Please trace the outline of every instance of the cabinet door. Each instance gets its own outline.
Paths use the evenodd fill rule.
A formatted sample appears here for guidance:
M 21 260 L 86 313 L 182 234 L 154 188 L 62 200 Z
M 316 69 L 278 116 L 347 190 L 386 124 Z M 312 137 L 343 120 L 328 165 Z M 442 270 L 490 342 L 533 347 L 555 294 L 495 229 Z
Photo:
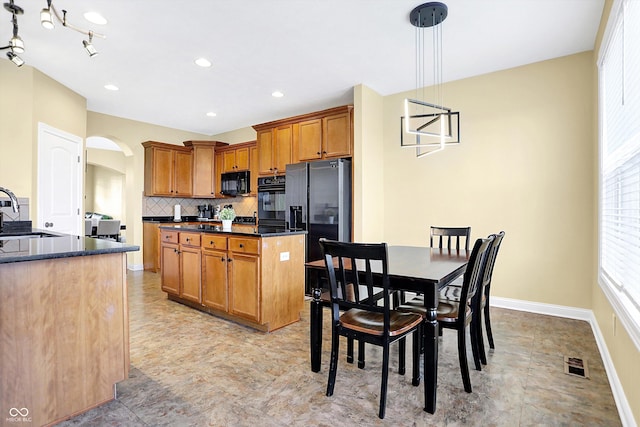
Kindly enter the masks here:
M 202 290 L 203 294 L 202 296 L 203 304 L 209 307 L 227 312 L 228 311 L 227 284 L 228 280 L 227 253 L 226 251 L 216 251 L 204 250 L 202 253 Z
M 180 257 L 177 245 L 161 245 L 161 287 L 163 291 L 173 294 L 177 296 L 180 294 Z
M 214 172 L 214 147 L 194 146 L 193 151 L 193 191 L 192 195 L 195 197 L 208 198 L 214 197 L 215 185 L 216 176 Z
M 286 125 L 284 126 L 280 126 L 276 128 L 275 133 L 274 161 L 273 168 L 275 169 L 275 173 L 280 174 L 284 174 L 286 169 L 286 165 L 291 163 L 292 137 L 292 125 Z
M 175 179 L 174 194 L 177 196 L 190 197 L 192 194 L 192 158 L 191 151 L 187 152 L 177 151 L 175 153 Z
M 223 152 L 223 172 L 232 172 L 236 170 L 236 154 L 235 150 L 229 150 Z
M 323 120 L 323 157 L 346 157 L 351 156 L 351 145 L 352 139 L 351 135 L 352 131 L 351 126 L 351 117 L 349 113 L 344 113 L 325 117 Z
M 155 272 L 157 272 L 159 267 L 159 227 L 160 223 L 154 222 L 143 222 L 143 260 L 144 270 Z
M 182 298 L 199 303 L 201 302 L 200 294 L 201 284 L 201 251 L 198 249 L 180 246 L 180 266 L 182 287 L 180 295 Z
M 260 258 L 255 255 L 249 255 L 234 253 L 230 252 L 229 269 L 229 288 L 231 293 L 230 300 L 230 311 L 239 316 L 256 321 L 260 321 L 259 303 L 260 293 L 259 269 L 260 265 Z
M 235 150 L 235 160 L 236 170 L 241 171 L 249 169 L 249 148 L 248 147 L 244 148 L 239 148 Z
M 151 180 L 152 182 L 152 194 L 157 196 L 162 195 L 170 196 L 173 195 L 174 165 L 174 154 L 173 150 L 157 147 L 151 148 L 152 162 Z
M 215 153 L 215 171 L 216 181 L 215 187 L 216 197 L 225 197 L 220 193 L 221 189 L 221 176 L 223 172 L 223 163 L 224 165 L 223 153 Z
M 273 174 L 273 134 L 271 129 L 264 130 L 257 133 L 258 164 L 258 173 L 262 175 L 268 175 Z
M 251 147 L 249 156 L 250 164 L 250 195 L 257 196 L 257 190 L 258 168 L 258 150 L 256 146 Z
M 298 157 L 300 161 L 304 161 L 320 159 L 322 156 L 322 119 L 314 119 L 298 123 Z

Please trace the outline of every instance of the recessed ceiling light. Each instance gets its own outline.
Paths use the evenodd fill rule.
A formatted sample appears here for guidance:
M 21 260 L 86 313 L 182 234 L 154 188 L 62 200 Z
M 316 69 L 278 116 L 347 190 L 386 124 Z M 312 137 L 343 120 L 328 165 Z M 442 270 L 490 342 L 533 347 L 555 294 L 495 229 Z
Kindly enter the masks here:
M 282 92 L 278 91 L 274 91 L 272 94 L 272 96 L 276 98 L 280 98 L 284 96 L 284 94 Z
M 112 84 L 108 84 L 103 87 L 106 89 L 112 91 L 118 91 L 119 89 L 116 85 Z
M 218 115 L 214 112 L 209 112 L 205 114 L 209 117 L 215 117 Z
M 211 67 L 212 63 L 208 60 L 205 58 L 201 58 L 203 57 L 196 59 L 195 62 L 198 66 L 203 67 Z
M 82 16 L 88 21 L 94 24 L 99 25 L 103 25 L 107 24 L 107 20 L 101 15 L 97 12 L 87 12 Z

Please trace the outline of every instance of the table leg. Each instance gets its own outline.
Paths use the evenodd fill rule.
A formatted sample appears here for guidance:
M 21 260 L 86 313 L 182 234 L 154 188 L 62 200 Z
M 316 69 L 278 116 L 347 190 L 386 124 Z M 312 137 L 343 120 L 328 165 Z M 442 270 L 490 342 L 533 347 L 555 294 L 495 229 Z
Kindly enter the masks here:
M 424 385 L 425 405 L 424 410 L 432 414 L 435 413 L 436 403 L 437 376 L 438 356 L 438 324 L 437 320 L 438 290 L 434 284 L 432 291 L 424 293 L 424 300 L 427 313 L 427 316 L 423 324 L 424 360 L 424 372 L 425 378 Z
M 323 311 L 320 298 L 322 290 L 319 288 L 313 288 L 312 293 L 313 298 L 310 303 L 310 350 L 311 368 L 313 372 L 319 372 L 321 365 L 322 339 L 322 313 Z

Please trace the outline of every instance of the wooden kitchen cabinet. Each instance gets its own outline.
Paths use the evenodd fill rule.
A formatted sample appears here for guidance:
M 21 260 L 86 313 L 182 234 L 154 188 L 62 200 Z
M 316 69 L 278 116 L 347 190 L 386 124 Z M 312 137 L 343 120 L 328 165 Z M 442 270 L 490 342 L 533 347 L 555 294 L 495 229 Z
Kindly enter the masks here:
M 143 221 L 143 264 L 144 270 L 155 272 L 159 271 L 160 265 L 160 231 L 159 226 L 162 224 L 158 222 Z
M 216 173 L 215 184 L 215 198 L 222 198 L 226 195 L 221 194 L 222 186 L 221 175 L 222 175 L 224 159 L 223 161 L 223 153 L 217 152 L 215 155 L 215 169 Z
M 257 133 L 259 162 L 258 167 L 258 174 L 263 175 L 284 174 L 286 164 L 334 158 L 353 157 L 353 105 L 343 106 L 253 126 Z
M 291 155 L 293 136 L 291 124 L 287 124 L 268 129 L 257 131 L 258 162 L 258 175 L 282 175 L 285 173 L 286 165 L 291 163 L 292 155 Z
M 256 145 L 250 148 L 250 153 L 249 157 L 250 161 L 250 196 L 257 196 L 258 167 L 258 150 Z
M 215 167 L 215 145 L 194 143 L 192 147 L 193 153 L 193 197 L 202 198 L 213 198 L 215 195 L 215 184 L 216 180 Z
M 230 149 L 223 151 L 223 172 L 231 172 L 247 170 L 249 169 L 249 147 L 241 147 L 243 148 Z
M 145 196 L 158 196 L 191 197 L 192 193 L 192 153 L 190 148 L 173 145 L 159 142 L 148 141 L 142 144 L 145 150 L 144 191 Z
M 178 232 L 161 230 L 161 289 L 167 293 L 179 296 L 180 292 L 180 260 L 178 240 Z
M 263 331 L 275 330 L 299 320 L 304 298 L 304 256 L 305 234 L 297 234 L 270 237 L 266 236 L 254 237 L 249 235 L 221 233 L 169 230 L 162 228 L 163 248 L 162 287 L 170 299 L 209 313 L 233 320 Z M 195 255 L 199 248 L 200 265 Z M 195 239 L 194 234 L 199 235 L 200 240 Z M 176 286 L 176 275 L 180 284 Z

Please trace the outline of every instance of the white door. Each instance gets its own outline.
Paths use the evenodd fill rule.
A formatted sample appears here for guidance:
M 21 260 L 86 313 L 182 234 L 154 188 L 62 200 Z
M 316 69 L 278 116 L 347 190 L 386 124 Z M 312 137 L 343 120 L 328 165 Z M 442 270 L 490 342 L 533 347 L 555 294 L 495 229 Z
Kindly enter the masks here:
M 82 194 L 81 190 L 82 164 L 81 158 L 82 148 L 82 138 L 54 128 L 43 123 L 38 123 L 38 177 L 37 228 L 75 235 L 83 235 L 80 229 L 81 219 Z

